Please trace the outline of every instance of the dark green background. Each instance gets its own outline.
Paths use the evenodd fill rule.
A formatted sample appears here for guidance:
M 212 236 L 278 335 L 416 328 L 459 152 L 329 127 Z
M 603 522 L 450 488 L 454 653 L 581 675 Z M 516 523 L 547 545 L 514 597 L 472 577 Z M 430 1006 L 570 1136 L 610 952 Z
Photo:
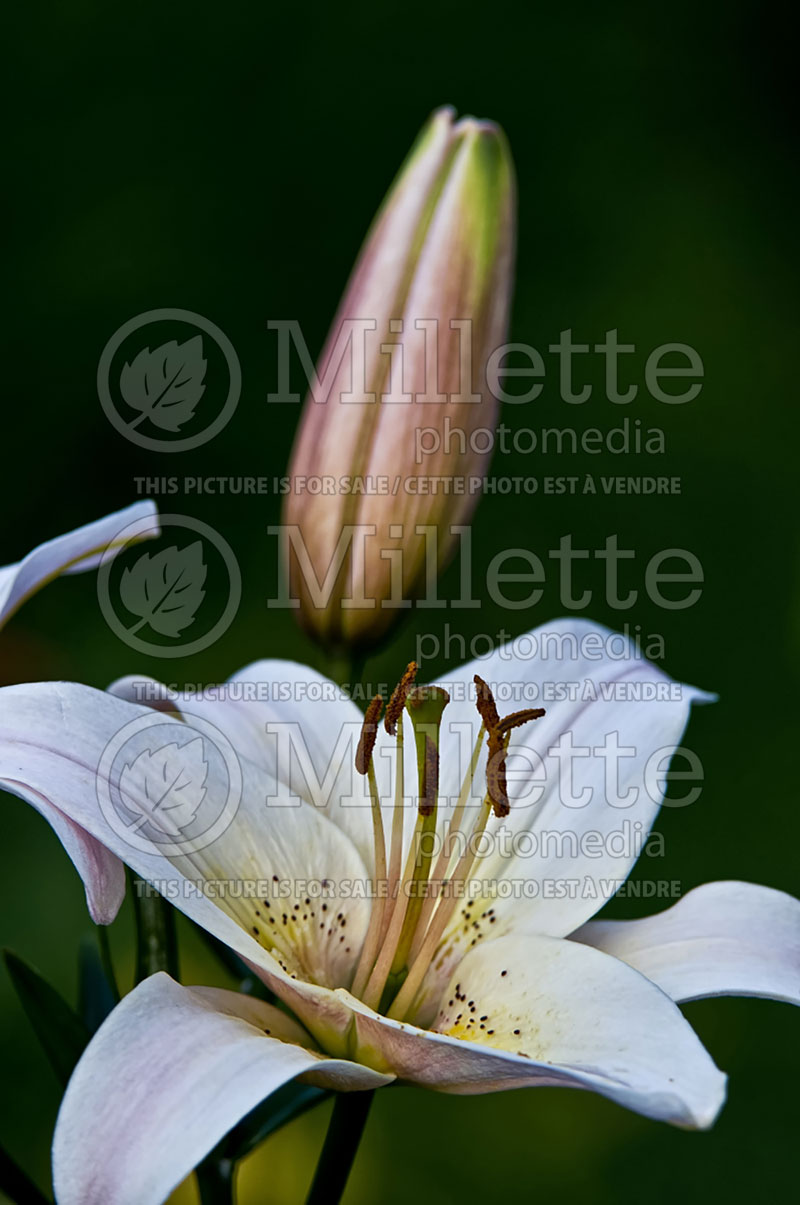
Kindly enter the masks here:
M 689 742 L 703 758 L 708 784 L 698 805 L 663 815 L 666 855 L 655 874 L 690 886 L 718 878 L 744 878 L 796 892 L 798 651 L 793 347 L 798 309 L 788 259 L 794 249 L 796 157 L 791 146 L 791 46 L 774 3 L 555 5 L 509 3 L 289 5 L 188 3 L 122 5 L 76 0 L 15 8 L 6 65 L 14 89 L 5 148 L 12 208 L 5 262 L 10 271 L 0 561 L 14 561 L 36 542 L 134 500 L 134 475 L 265 475 L 284 470 L 298 409 L 265 405 L 276 374 L 268 318 L 298 318 L 313 352 L 318 350 L 366 226 L 419 126 L 440 102 L 499 120 L 509 136 L 519 174 L 521 234 L 513 335 L 544 350 L 565 326 L 591 344 L 613 327 L 639 350 L 626 379 L 641 383 L 645 354 L 664 341 L 690 342 L 705 359 L 706 387 L 688 406 L 667 407 L 642 396 L 623 411 L 598 398 L 567 408 L 551 383 L 537 403 L 505 410 L 513 426 L 616 426 L 622 413 L 665 429 L 668 451 L 662 457 L 507 457 L 496 474 L 668 473 L 682 477 L 681 497 L 485 499 L 475 520 L 476 582 L 500 547 L 524 546 L 543 554 L 571 531 L 577 546 L 597 549 L 611 532 L 643 562 L 662 547 L 689 547 L 706 568 L 704 597 L 689 611 L 662 611 L 646 601 L 621 617 L 602 603 L 602 564 L 591 562 L 582 577 L 597 590 L 589 617 L 665 635 L 667 670 L 722 695 L 691 722 Z M 720 1066 L 731 1074 L 729 1103 L 711 1134 L 687 1134 L 644 1120 L 592 1095 L 547 1090 L 456 1100 L 406 1089 L 379 1094 L 351 1187 L 350 1202 L 522 1200 L 612 1202 L 777 1198 L 795 1182 L 797 1020 L 788 1006 L 720 999 L 686 1009 Z M 0 674 L 5 681 L 67 676 L 100 686 L 134 669 L 175 680 L 216 681 L 258 655 L 315 656 L 289 616 L 265 609 L 275 578 L 274 544 L 265 531 L 278 514 L 276 499 L 178 497 L 161 504 L 208 521 L 230 541 L 246 584 L 237 622 L 210 650 L 192 660 L 169 662 L 138 657 L 112 635 L 99 616 L 93 575 L 59 582 L 27 606 L 0 637 Z M 237 414 L 217 440 L 185 456 L 148 454 L 121 439 L 100 411 L 95 390 L 97 358 L 110 335 L 131 316 L 164 305 L 199 311 L 227 332 L 243 364 L 244 389 Z M 4 797 L 3 938 L 72 994 L 76 941 L 89 925 L 77 877 L 46 825 L 18 801 Z M 57 1086 L 4 979 L 0 1137 L 45 1184 Z M 325 1118 L 320 1111 L 274 1138 L 244 1170 L 242 1201 L 295 1202 L 309 1181 Z M 391 677 L 412 652 L 413 632 L 462 623 L 464 632 L 524 631 L 561 610 L 553 581 L 533 613 L 483 610 L 421 616 L 367 672 Z M 183 956 L 187 981 L 206 981 L 213 973 L 191 940 Z M 128 914 L 112 935 L 119 962 L 130 971 Z M 640 914 L 647 904 L 616 900 L 609 912 Z

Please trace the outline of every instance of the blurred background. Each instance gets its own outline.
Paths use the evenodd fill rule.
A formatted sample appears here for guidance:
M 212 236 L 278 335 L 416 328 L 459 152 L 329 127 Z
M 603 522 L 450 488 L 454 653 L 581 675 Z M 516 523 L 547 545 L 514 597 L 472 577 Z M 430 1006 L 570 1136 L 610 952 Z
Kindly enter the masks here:
M 289 5 L 187 3 L 119 5 L 76 0 L 17 7 L 7 18 L 14 102 L 5 142 L 10 161 L 5 431 L 0 564 L 16 560 L 38 542 L 135 500 L 135 476 L 265 476 L 284 472 L 300 408 L 265 403 L 276 382 L 276 344 L 267 320 L 296 317 L 316 355 L 368 223 L 421 124 L 439 103 L 498 120 L 508 133 L 519 177 L 519 258 L 512 336 L 545 352 L 563 328 L 592 345 L 614 327 L 638 352 L 625 358 L 623 382 L 641 386 L 630 407 L 612 407 L 601 395 L 603 363 L 592 355 L 579 370 L 597 394 L 580 408 L 563 404 L 552 377 L 538 401 L 502 412 L 510 428 L 617 427 L 622 416 L 665 431 L 663 455 L 510 455 L 494 460 L 497 475 L 667 474 L 682 479 L 679 497 L 485 497 L 474 520 L 474 581 L 501 547 L 528 547 L 543 557 L 569 532 L 577 548 L 600 549 L 610 533 L 638 554 L 629 584 L 641 586 L 644 564 L 660 548 L 685 547 L 699 556 L 707 578 L 700 603 L 685 611 L 660 610 L 645 595 L 622 617 L 603 603 L 603 562 L 587 562 L 580 580 L 596 592 L 588 617 L 663 635 L 667 671 L 721 695 L 692 719 L 688 741 L 704 763 L 707 785 L 698 804 L 662 814 L 665 853 L 655 873 L 689 888 L 708 880 L 740 877 L 797 893 L 798 564 L 794 382 L 796 213 L 792 49 L 772 0 L 674 0 L 669 6 L 446 3 Z M 604 1202 L 779 1198 L 796 1180 L 798 1019 L 786 1005 L 735 999 L 696 1003 L 685 1010 L 730 1082 L 729 1101 L 712 1133 L 684 1133 L 645 1120 L 592 1095 L 546 1089 L 459 1100 L 405 1088 L 379 1093 L 345 1200 L 350 1204 L 535 1199 Z M 276 582 L 277 497 L 187 497 L 181 492 L 158 505 L 206 521 L 230 543 L 243 573 L 243 595 L 235 623 L 205 652 L 169 662 L 130 651 L 101 619 L 93 574 L 60 581 L 29 603 L 0 636 L 2 682 L 61 677 L 103 686 L 125 672 L 145 672 L 177 682 L 215 682 L 260 655 L 316 659 L 289 613 L 266 609 Z M 96 364 L 109 337 L 135 314 L 169 305 L 201 313 L 228 334 L 243 367 L 242 401 L 222 433 L 200 449 L 168 455 L 136 447 L 114 430 L 97 403 Z M 49 828 L 23 803 L 3 795 L 2 938 L 74 1000 L 77 940 L 91 928 L 80 882 Z M 0 984 L 0 1139 L 46 1188 L 58 1086 L 5 976 Z M 241 1168 L 239 1201 L 292 1203 L 306 1191 L 324 1133 L 327 1105 L 286 1128 Z M 366 668 L 370 680 L 394 680 L 420 632 L 521 633 L 561 612 L 553 574 L 535 609 L 419 613 Z M 656 345 L 688 342 L 706 364 L 702 394 L 686 406 L 659 405 L 644 390 L 644 359 Z M 181 927 L 184 981 L 227 982 L 190 931 Z M 132 924 L 127 905 L 110 938 L 123 983 L 132 975 Z M 606 915 L 645 915 L 651 902 L 616 899 Z M 196 1190 L 187 1183 L 173 1199 L 191 1205 Z M 444 652 L 425 667 L 431 676 L 448 664 Z M 441 594 L 455 595 L 458 574 L 449 572 Z

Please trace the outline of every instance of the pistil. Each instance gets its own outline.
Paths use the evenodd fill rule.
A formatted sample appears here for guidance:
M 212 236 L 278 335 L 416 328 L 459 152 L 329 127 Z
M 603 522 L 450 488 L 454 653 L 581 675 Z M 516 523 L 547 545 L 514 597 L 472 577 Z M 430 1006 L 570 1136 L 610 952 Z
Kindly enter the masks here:
M 438 800 L 439 768 L 439 737 L 442 714 L 449 701 L 449 693 L 440 687 L 428 686 L 410 691 L 406 704 L 414 729 L 419 782 L 418 817 L 412 848 L 415 853 L 414 871 L 409 886 L 410 896 L 404 924 L 393 960 L 391 971 L 396 975 L 404 971 L 423 903 L 423 892 L 428 881 L 435 841 Z
M 407 691 L 405 705 L 413 724 L 418 768 L 418 816 L 403 876 L 379 956 L 362 998 L 376 1008 L 388 992 L 390 997 L 398 988 L 404 977 L 411 945 L 419 918 L 423 891 L 428 880 L 436 829 L 439 770 L 439 736 L 442 713 L 449 700 L 448 692 L 434 685 Z
M 476 674 L 477 706 L 483 722 L 481 732 L 486 731 L 488 739 L 487 792 L 469 839 L 450 878 L 442 886 L 441 898 L 434 909 L 431 905 L 432 918 L 425 928 L 419 924 L 409 970 L 386 1015 L 401 1021 L 411 1008 L 454 912 L 461 894 L 460 888 L 472 878 L 478 861 L 478 846 L 493 811 L 496 817 L 505 817 L 509 810 L 506 773 L 506 756 L 512 730 L 545 714 L 544 709 L 526 709 L 500 719 L 491 690 Z M 473 753 L 473 765 L 478 761 Z M 467 797 L 462 786 L 462 796 Z
M 465 807 L 471 795 L 474 779 L 481 750 L 485 727 L 483 723 L 480 728 L 462 784 L 459 796 L 447 829 L 431 878 L 431 884 L 443 883 L 451 863 L 454 843 L 460 836 Z M 418 924 L 409 955 L 412 960 L 416 958 L 423 941 L 431 916 L 438 901 L 438 896 L 431 893 L 424 900 Z

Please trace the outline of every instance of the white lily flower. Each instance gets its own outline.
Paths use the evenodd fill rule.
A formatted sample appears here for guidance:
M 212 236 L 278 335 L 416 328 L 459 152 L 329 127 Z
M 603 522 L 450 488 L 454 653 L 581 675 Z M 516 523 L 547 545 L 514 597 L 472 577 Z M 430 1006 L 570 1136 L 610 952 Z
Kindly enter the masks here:
M 594 922 L 590 919 L 630 873 L 642 841 L 618 841 L 623 821 L 644 840 L 658 812 L 669 757 L 681 739 L 692 703 L 709 697 L 673 683 L 620 636 L 601 628 L 572 619 L 553 623 L 450 675 L 439 690 L 415 691 L 407 678 L 387 713 L 388 729 L 377 730 L 377 707 L 365 716 L 330 682 L 306 667 L 280 661 L 258 661 L 216 691 L 176 699 L 152 689 L 153 709 L 137 701 L 136 679 L 124 679 L 105 693 L 77 684 L 37 683 L 0 690 L 0 783 L 50 816 L 55 810 L 114 853 L 251 966 L 295 1017 L 246 995 L 178 984 L 162 973 L 139 984 L 109 1016 L 80 1059 L 62 1104 L 54 1141 L 54 1182 L 59 1203 L 160 1203 L 234 1124 L 277 1087 L 297 1077 L 323 1086 L 360 1091 L 400 1080 L 451 1093 L 479 1093 L 530 1086 L 569 1086 L 592 1090 L 649 1117 L 696 1129 L 711 1125 L 724 1101 L 725 1080 L 676 1005 L 687 998 L 736 992 L 800 1002 L 800 903 L 781 893 L 741 882 L 702 886 L 657 916 L 642 921 Z M 222 834 L 175 851 L 155 833 L 146 767 L 126 766 L 126 798 L 149 819 L 126 836 L 99 801 L 108 789 L 105 751 L 123 729 L 155 715 L 178 746 L 194 723 L 211 726 L 237 751 L 242 787 L 238 809 Z M 472 687 L 478 673 L 499 699 L 539 700 L 554 683 L 545 716 L 526 711 L 502 721 L 487 690 Z M 210 799 L 230 789 L 223 770 L 208 757 L 205 787 Z M 87 863 L 79 867 L 91 896 L 115 904 Z M 423 886 L 443 879 L 450 889 L 426 901 Z M 386 882 L 390 898 L 371 892 Z
M 101 560 L 113 556 L 121 536 L 125 544 L 157 536 L 161 533 L 156 508 L 152 501 L 143 501 L 41 544 L 18 563 L 0 567 L 0 628 L 4 625 L 22 605 L 45 585 L 60 575 L 84 572 L 97 567 Z M 116 914 L 125 892 L 124 868 L 118 858 L 43 796 L 31 801 L 53 827 L 86 885 L 88 909 L 96 923 L 109 923 Z

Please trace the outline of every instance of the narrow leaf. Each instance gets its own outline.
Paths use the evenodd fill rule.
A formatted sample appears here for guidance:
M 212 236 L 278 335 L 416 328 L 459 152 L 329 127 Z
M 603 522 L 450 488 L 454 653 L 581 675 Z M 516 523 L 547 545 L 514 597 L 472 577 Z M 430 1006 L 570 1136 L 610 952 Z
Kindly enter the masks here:
M 119 999 L 115 984 L 110 982 L 94 934 L 84 934 L 80 940 L 78 961 L 79 981 L 79 1013 L 89 1032 L 93 1034 L 99 1027 L 115 1006 Z
M 50 1205 L 49 1199 L 44 1195 L 30 1178 L 0 1144 L 0 1193 L 4 1194 L 15 1205 Z
M 54 988 L 36 971 L 11 951 L 5 950 L 4 956 L 5 963 L 21 1004 L 41 1044 L 61 1082 L 66 1085 L 75 1066 L 90 1038 L 90 1032 L 81 1019 Z

